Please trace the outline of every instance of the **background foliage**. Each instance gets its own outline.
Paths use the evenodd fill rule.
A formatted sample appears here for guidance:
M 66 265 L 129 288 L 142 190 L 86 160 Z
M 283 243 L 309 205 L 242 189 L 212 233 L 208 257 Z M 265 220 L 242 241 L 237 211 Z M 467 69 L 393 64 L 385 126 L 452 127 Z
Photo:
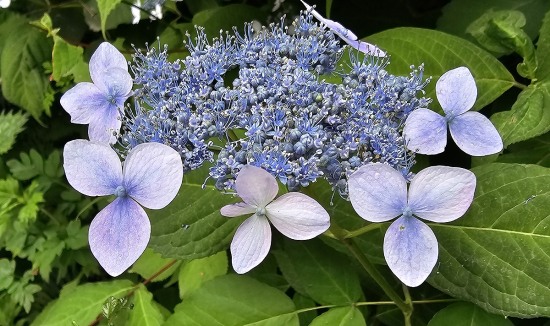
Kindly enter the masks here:
M 223 0 L 143 1 L 140 24 L 132 24 L 131 3 L 126 0 L 13 0 L 8 8 L 0 9 L 0 266 L 0 325 L 86 325 L 90 324 L 141 325 L 402 325 L 402 313 L 362 268 L 362 259 L 376 263 L 375 270 L 398 292 L 402 287 L 384 264 L 381 245 L 387 224 L 373 225 L 359 218 L 347 201 L 332 196 L 330 188 L 321 181 L 303 190 L 323 204 L 332 217 L 332 236 L 304 242 L 290 241 L 275 233 L 271 254 L 263 263 L 245 276 L 231 271 L 226 250 L 240 219 L 226 219 L 219 214 L 219 207 L 234 200 L 207 184 L 203 189 L 206 168 L 185 175 L 179 196 L 165 209 L 149 213 L 153 234 L 148 249 L 129 272 L 114 280 L 102 271 L 88 249 L 87 234 L 90 220 L 109 200 L 83 197 L 68 185 L 60 162 L 63 145 L 71 139 L 87 137 L 86 126 L 73 125 L 59 103 L 60 95 L 76 83 L 89 80 L 88 60 L 101 41 L 108 40 L 130 59 L 133 48 L 168 43 L 171 59 L 185 58 L 184 35 L 195 33 L 193 25 L 202 25 L 211 37 L 251 19 L 267 25 L 285 14 L 291 18 L 304 8 L 297 0 Z M 404 292 L 405 302 L 414 306 L 412 325 L 443 325 L 452 319 L 454 325 L 550 325 L 550 222 L 548 211 L 550 204 L 550 3 L 546 0 L 402 0 L 372 1 L 312 0 L 318 10 L 391 54 L 390 73 L 407 75 L 411 65 L 425 64 L 425 75 L 433 77 L 426 94 L 434 99 L 435 82 L 446 70 L 467 65 L 476 79 L 479 94 L 474 108 L 489 116 L 503 137 L 506 149 L 501 155 L 472 159 L 450 144 L 446 153 L 432 157 L 418 157 L 419 166 L 442 164 L 471 168 L 479 180 L 474 201 L 466 216 L 452 223 L 431 225 L 440 243 L 438 264 L 425 285 Z M 155 4 L 162 4 L 163 18 L 149 15 Z

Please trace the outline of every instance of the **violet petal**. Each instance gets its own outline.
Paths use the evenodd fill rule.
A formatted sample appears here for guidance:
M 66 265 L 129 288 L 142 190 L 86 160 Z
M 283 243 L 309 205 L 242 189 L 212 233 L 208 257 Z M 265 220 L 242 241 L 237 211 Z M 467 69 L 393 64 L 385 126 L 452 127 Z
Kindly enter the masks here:
M 97 214 L 90 225 L 89 234 L 90 249 L 100 264 L 110 276 L 119 276 L 134 263 L 144 251 L 148 243 L 150 236 L 150 222 L 144 210 L 131 198 L 126 197 L 124 198 L 117 198 L 111 203 Z
M 244 274 L 262 262 L 268 254 L 271 243 L 271 231 L 269 223 L 266 217 L 254 214 L 242 223 L 238 228 L 231 243 L 230 247 L 232 258 L 232 265 L 235 271 L 240 274 Z
M 410 287 L 416 287 L 423 283 L 431 273 L 438 259 L 438 245 L 437 240 L 432 230 L 425 224 L 421 221 L 413 217 L 401 217 L 390 225 L 385 235 L 383 248 L 384 252 L 384 256 L 389 267 L 396 276 L 406 285 Z

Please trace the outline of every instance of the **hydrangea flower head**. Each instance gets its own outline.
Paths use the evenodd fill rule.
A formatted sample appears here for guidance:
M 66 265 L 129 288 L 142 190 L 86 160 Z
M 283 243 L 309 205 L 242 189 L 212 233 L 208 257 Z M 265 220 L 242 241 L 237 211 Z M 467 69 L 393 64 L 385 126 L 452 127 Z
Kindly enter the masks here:
M 244 202 L 221 207 L 221 214 L 230 217 L 253 214 L 239 226 L 235 234 L 230 247 L 232 256 L 232 264 L 235 271 L 242 274 L 247 272 L 262 262 L 268 253 L 271 245 L 271 235 L 270 222 L 284 235 L 295 240 L 305 240 L 313 238 L 327 230 L 330 224 L 329 216 L 325 209 L 313 199 L 301 193 L 295 192 L 287 193 L 275 199 L 278 192 L 277 180 L 269 173 L 261 168 L 245 164 L 241 169 L 236 179 L 235 186 L 237 193 Z
M 475 175 L 466 169 L 442 166 L 434 166 L 426 168 L 415 175 L 411 182 L 407 194 L 407 182 L 400 172 L 383 163 L 373 163 L 363 166 L 350 176 L 348 185 L 350 201 L 356 212 L 364 219 L 371 222 L 385 222 L 399 216 L 389 227 L 385 235 L 383 247 L 384 255 L 390 269 L 405 285 L 415 287 L 423 283 L 429 275 L 436 263 L 438 255 L 438 244 L 434 233 L 427 225 L 417 218 L 439 223 L 450 222 L 462 216 L 468 209 L 473 199 L 476 183 Z
M 446 116 L 444 117 L 428 109 L 421 108 L 416 110 L 409 115 L 405 123 L 404 132 L 408 148 L 413 151 L 423 154 L 437 154 L 443 152 L 447 141 L 447 123 L 453 139 L 461 150 L 473 156 L 483 156 L 498 153 L 503 149 L 503 142 L 498 132 L 489 119 L 480 113 L 469 111 L 474 105 L 477 95 L 477 90 L 474 78 L 467 67 L 460 67 L 444 73 L 436 83 L 436 95 Z
M 118 276 L 137 260 L 146 248 L 150 235 L 150 223 L 146 213 L 140 204 L 147 208 L 158 209 L 165 207 L 174 199 L 181 185 L 183 174 L 182 162 L 178 153 L 168 146 L 158 143 L 146 143 L 136 146 L 129 152 L 123 166 L 116 152 L 108 144 L 81 140 L 74 140 L 67 143 L 64 148 L 64 169 L 69 183 L 78 191 L 89 196 L 115 195 L 117 198 L 97 214 L 91 223 L 89 231 L 89 240 L 91 251 L 104 269 L 112 276 Z
M 351 31 L 339 23 L 335 21 L 325 18 L 320 14 L 311 6 L 302 0 L 301 1 L 309 12 L 311 12 L 311 14 L 330 29 L 343 40 L 348 44 L 359 51 L 371 55 L 381 57 L 385 57 L 386 53 L 376 46 L 366 42 L 359 40 L 357 36 Z
M 91 57 L 89 66 L 90 74 L 93 83 L 85 82 L 79 83 L 64 94 L 60 100 L 62 107 L 71 115 L 71 122 L 79 124 L 89 124 L 88 132 L 90 140 L 101 142 L 116 143 L 114 133 L 119 131 L 121 126 L 120 112 L 123 108 L 124 103 L 131 94 L 133 81 L 128 71 L 128 66 L 125 58 L 116 48 L 107 42 L 103 42 Z

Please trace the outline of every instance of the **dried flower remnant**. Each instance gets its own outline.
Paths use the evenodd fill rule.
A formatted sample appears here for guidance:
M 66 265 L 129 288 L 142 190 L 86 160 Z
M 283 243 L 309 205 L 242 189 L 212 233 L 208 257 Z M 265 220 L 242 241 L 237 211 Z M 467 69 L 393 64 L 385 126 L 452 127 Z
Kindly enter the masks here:
M 237 194 L 244 202 L 221 207 L 221 214 L 230 217 L 253 214 L 238 227 L 231 244 L 232 264 L 235 271 L 242 274 L 247 272 L 261 263 L 268 253 L 271 245 L 271 232 L 269 221 L 284 235 L 295 240 L 305 240 L 313 238 L 327 230 L 330 225 L 330 218 L 325 209 L 313 199 L 301 193 L 295 192 L 287 193 L 275 199 L 278 191 L 277 181 L 273 176 L 264 170 L 255 166 L 245 165 L 240 171 L 235 183 Z
M 64 169 L 69 183 L 78 191 L 89 196 L 116 195 L 116 199 L 97 214 L 91 223 L 89 231 L 89 240 L 91 251 L 104 269 L 112 276 L 118 276 L 136 261 L 146 248 L 150 235 L 150 223 L 146 213 L 140 205 L 150 209 L 161 209 L 170 203 L 175 197 L 181 185 L 183 174 L 181 159 L 178 153 L 166 145 L 155 143 L 147 143 L 138 145 L 129 152 L 123 165 L 115 151 L 106 144 L 84 140 L 73 140 L 66 144 L 64 150 Z
M 390 226 L 386 232 L 383 247 L 385 259 L 393 273 L 407 286 L 416 287 L 423 283 L 429 275 L 436 263 L 438 255 L 438 247 L 437 240 L 432 230 L 418 218 L 439 223 L 450 222 L 464 215 L 472 202 L 477 180 L 473 173 L 461 168 L 442 166 L 432 166 L 421 171 L 413 177 L 407 193 L 407 182 L 401 174 L 390 166 L 378 162 L 360 167 L 349 179 L 349 194 L 352 205 L 360 217 L 371 222 L 385 222 L 398 217 Z

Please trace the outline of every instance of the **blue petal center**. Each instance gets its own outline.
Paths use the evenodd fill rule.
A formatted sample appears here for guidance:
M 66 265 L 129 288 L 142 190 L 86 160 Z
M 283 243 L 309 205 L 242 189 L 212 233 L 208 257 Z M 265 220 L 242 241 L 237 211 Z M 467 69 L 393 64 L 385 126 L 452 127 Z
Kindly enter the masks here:
M 402 215 L 404 216 L 402 217 L 413 217 L 413 213 L 410 207 L 408 205 L 404 207 Z
M 266 211 L 265 207 L 258 207 L 256 210 L 256 215 L 261 216 L 265 216 L 266 212 Z
M 114 195 L 118 197 L 127 197 L 127 193 L 125 188 L 122 186 L 118 186 L 115 190 Z

